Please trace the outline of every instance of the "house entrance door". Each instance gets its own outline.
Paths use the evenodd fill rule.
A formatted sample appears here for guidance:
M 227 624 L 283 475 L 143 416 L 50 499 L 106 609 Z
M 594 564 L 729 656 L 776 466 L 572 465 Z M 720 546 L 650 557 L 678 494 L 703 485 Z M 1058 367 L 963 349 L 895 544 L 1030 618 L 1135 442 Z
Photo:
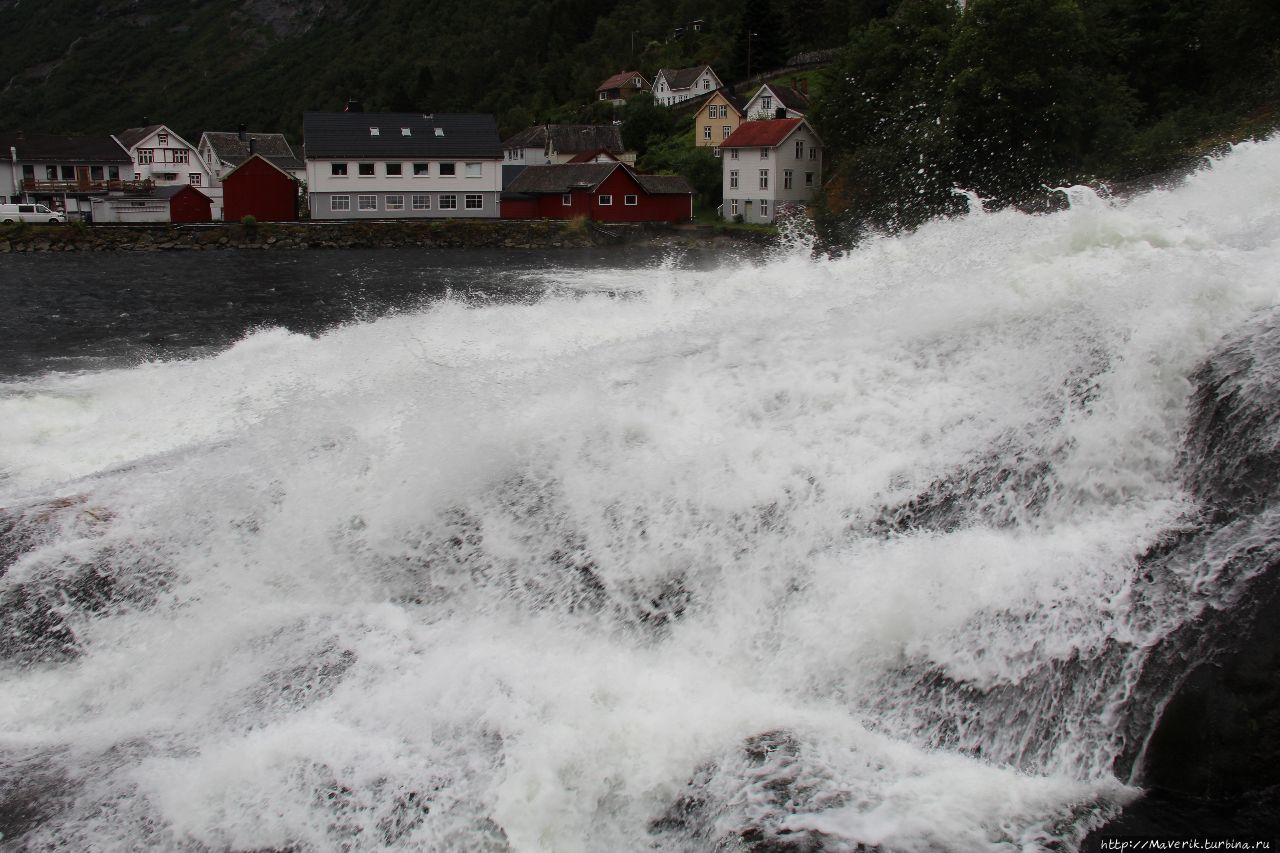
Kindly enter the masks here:
M 77 189 L 82 192 L 87 192 L 90 188 L 90 179 L 91 181 L 90 168 L 87 166 L 76 166 L 76 179 Z

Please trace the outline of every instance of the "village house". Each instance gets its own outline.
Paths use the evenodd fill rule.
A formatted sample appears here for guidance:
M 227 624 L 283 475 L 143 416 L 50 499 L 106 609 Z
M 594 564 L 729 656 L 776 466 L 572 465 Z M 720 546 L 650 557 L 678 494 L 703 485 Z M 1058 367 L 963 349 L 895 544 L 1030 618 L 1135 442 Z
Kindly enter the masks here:
M 740 215 L 745 222 L 770 223 L 775 221 L 780 207 L 791 206 L 803 207 L 815 197 L 821 185 L 822 142 L 806 121 L 800 117 L 745 122 L 720 144 L 722 167 L 723 218 L 733 220 Z
M 680 69 L 661 69 L 654 78 L 653 93 L 655 103 L 665 106 L 670 106 L 700 95 L 708 94 L 714 90 L 721 88 L 723 84 L 709 65 L 700 65 L 695 67 Z
M 0 134 L 0 149 L 6 162 L 0 169 L 0 197 L 5 201 L 39 203 L 73 217 L 85 218 L 90 214 L 92 198 L 112 192 L 143 190 L 146 184 L 133 181 L 133 162 L 127 150 L 111 136 L 71 137 L 52 135 L 35 135 L 16 132 Z
M 696 145 L 702 147 L 716 146 L 731 135 L 744 119 L 746 102 L 730 90 L 721 88 L 715 91 L 702 105 L 696 113 L 693 125 Z
M 623 71 L 601 82 L 596 90 L 598 100 L 611 102 L 616 105 L 625 104 L 628 99 L 643 91 L 651 91 L 651 84 L 639 71 Z
M 114 137 L 129 154 L 133 163 L 133 179 L 140 181 L 148 180 L 158 187 L 184 185 L 207 189 L 212 182 L 213 172 L 200 156 L 197 149 L 162 123 L 127 129 Z
M 498 217 L 501 185 L 502 150 L 495 118 L 488 114 L 445 114 L 338 112 L 309 112 L 304 114 L 304 155 L 311 219 L 393 218 Z
M 804 118 L 809 109 L 809 99 L 805 90 L 808 84 L 801 81 L 796 81 L 799 85 L 794 87 L 778 84 L 763 84 L 747 103 L 744 112 L 748 120 L 755 120 L 781 118 Z
M 585 153 L 607 152 L 623 162 L 634 164 L 636 157 L 635 152 L 625 150 L 619 125 L 572 125 L 546 124 L 526 128 L 503 142 L 504 162 L 509 165 L 541 165 L 566 163 Z
M 227 174 L 245 162 L 252 154 L 257 153 L 300 182 L 305 179 L 305 164 L 296 155 L 282 133 L 249 133 L 243 126 L 236 132 L 217 132 L 207 131 L 202 134 L 197 147 L 200 157 L 212 169 L 212 175 L 205 192 L 215 199 L 215 218 L 232 220 L 240 218 L 225 212 L 225 201 L 222 181 Z
M 599 222 L 689 221 L 693 216 L 693 191 L 687 180 L 680 176 L 640 175 L 623 163 L 584 163 L 532 166 L 526 167 L 509 183 L 503 195 L 503 219 L 568 219 L 580 217 Z

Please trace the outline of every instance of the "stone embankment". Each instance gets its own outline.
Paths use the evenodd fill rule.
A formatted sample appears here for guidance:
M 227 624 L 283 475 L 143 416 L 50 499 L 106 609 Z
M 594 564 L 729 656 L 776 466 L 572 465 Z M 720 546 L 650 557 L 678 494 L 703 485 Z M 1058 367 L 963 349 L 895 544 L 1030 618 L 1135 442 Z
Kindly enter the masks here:
M 140 252 L 233 249 L 267 250 L 272 249 L 437 248 L 544 249 L 559 248 L 582 248 L 606 245 L 643 245 L 681 247 L 703 247 L 744 242 L 762 244 L 770 241 L 770 236 L 761 232 L 711 226 L 674 226 L 655 224 L 597 224 L 584 221 L 446 220 L 321 223 L 260 223 L 253 227 L 238 223 L 219 223 L 204 225 L 36 225 L 20 224 L 0 227 L 0 253 L 29 253 L 125 251 Z

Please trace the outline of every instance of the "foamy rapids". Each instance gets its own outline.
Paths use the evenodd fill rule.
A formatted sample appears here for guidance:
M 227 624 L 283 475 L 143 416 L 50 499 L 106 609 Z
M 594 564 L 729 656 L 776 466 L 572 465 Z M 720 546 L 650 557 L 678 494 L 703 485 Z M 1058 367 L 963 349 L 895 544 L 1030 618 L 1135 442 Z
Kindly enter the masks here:
M 439 304 L 311 337 L 263 329 L 215 356 L 0 384 L 0 506 L 6 510 L 0 584 L 0 781 L 15 849 L 618 851 L 732 849 L 803 839 L 826 850 L 1034 850 L 1055 843 L 1069 848 L 1138 793 L 1116 758 L 1138 748 L 1152 721 L 1133 717 L 1145 652 L 1227 592 L 1228 577 L 1190 578 L 1195 594 L 1167 602 L 1135 594 L 1139 557 L 1194 509 L 1177 473 L 1192 371 L 1228 332 L 1280 300 L 1280 141 L 1242 145 L 1180 186 L 1117 203 L 1071 187 L 1071 210 L 1053 215 L 976 212 L 825 261 L 789 250 L 760 265 L 554 272 L 554 294 L 531 304 Z

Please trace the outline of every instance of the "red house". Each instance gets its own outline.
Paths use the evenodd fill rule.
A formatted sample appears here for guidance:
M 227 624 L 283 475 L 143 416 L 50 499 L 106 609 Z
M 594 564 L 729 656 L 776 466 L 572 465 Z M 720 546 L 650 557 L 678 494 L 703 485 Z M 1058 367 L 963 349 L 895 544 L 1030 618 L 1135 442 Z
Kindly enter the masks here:
M 212 222 L 212 200 L 194 187 L 189 184 L 155 188 L 154 198 L 167 200 L 169 211 L 169 221 L 175 223 Z
M 599 222 L 676 222 L 692 220 L 693 214 L 693 190 L 685 178 L 678 176 L 639 175 L 621 162 L 529 166 L 524 169 L 506 186 L 502 196 L 502 217 L 508 219 L 569 219 L 580 216 Z
M 237 221 L 248 215 L 259 221 L 293 221 L 298 219 L 298 187 L 295 179 L 263 156 L 255 153 L 223 177 L 223 218 L 228 221 Z

